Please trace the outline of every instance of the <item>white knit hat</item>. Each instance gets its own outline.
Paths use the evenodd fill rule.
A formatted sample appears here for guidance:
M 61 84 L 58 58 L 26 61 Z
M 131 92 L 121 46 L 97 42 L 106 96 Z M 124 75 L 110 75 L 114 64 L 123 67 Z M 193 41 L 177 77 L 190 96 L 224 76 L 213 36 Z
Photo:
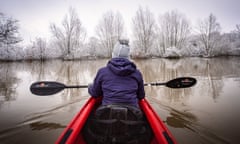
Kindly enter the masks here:
M 130 49 L 128 44 L 129 42 L 129 40 L 125 39 L 121 39 L 123 40 L 119 40 L 115 45 L 112 53 L 112 58 L 124 58 L 129 59 L 130 57 Z

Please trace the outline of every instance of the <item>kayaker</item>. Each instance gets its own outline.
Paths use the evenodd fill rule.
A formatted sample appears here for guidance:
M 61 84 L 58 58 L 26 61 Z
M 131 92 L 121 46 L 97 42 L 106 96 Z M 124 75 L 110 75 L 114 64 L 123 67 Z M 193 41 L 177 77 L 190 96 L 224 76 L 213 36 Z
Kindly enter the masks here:
M 107 64 L 105 67 L 99 69 L 94 80 L 93 84 L 89 86 L 88 90 L 90 95 L 93 97 L 96 97 L 103 96 L 102 105 L 117 104 L 126 104 L 138 107 L 138 100 L 144 98 L 145 94 L 143 80 L 141 72 L 139 71 L 134 63 L 130 61 L 130 52 L 129 41 L 125 39 L 122 39 L 117 42 L 114 47 L 112 54 L 112 58 Z

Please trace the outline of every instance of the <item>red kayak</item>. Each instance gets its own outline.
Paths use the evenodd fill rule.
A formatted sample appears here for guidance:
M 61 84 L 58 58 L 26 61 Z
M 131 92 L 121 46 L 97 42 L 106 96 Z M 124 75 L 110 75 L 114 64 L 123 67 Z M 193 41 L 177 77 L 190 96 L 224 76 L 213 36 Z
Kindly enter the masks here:
M 90 98 L 83 107 L 80 111 L 66 128 L 60 136 L 56 142 L 56 144 L 176 144 L 176 141 L 173 136 L 164 124 L 160 118 L 154 110 L 150 105 L 146 99 L 139 100 L 140 109 L 132 106 L 121 104 L 115 104 L 104 106 L 101 105 L 101 98 Z M 64 89 L 69 88 L 87 88 L 87 85 L 67 86 L 61 83 L 57 82 L 43 81 L 39 81 L 41 82 L 36 82 L 31 85 L 30 90 L 33 94 L 40 96 L 46 96 L 58 93 Z M 197 82 L 195 78 L 187 77 L 181 77 L 169 81 L 164 83 L 148 83 L 143 85 L 148 86 L 159 86 L 163 85 L 172 88 L 187 88 L 193 86 Z
M 83 107 L 80 111 L 71 122 L 65 129 L 56 142 L 56 144 L 79 144 L 96 143 L 96 141 L 94 142 L 90 142 L 95 138 L 92 138 L 88 132 L 88 127 L 92 127 L 96 124 L 88 124 L 90 120 L 90 118 L 93 112 L 94 111 L 98 108 L 101 103 L 101 98 L 95 99 L 97 98 L 90 98 Z M 145 118 L 145 123 L 149 126 L 145 126 L 144 130 L 147 131 L 146 134 L 137 136 L 136 138 L 135 143 L 139 143 L 162 144 L 176 144 L 176 141 L 173 136 L 170 132 L 166 127 L 160 118 L 150 105 L 146 99 L 139 100 L 139 104 Z M 114 138 L 108 135 L 103 135 L 102 137 L 98 136 L 94 139 L 98 139 L 104 143 L 105 137 L 111 137 L 111 141 L 106 143 L 129 143 L 127 142 L 119 141 L 121 142 L 116 141 L 119 139 L 123 140 L 128 138 Z M 124 126 L 120 126 L 120 128 L 115 128 L 114 131 L 119 131 Z M 112 121 L 108 120 L 109 121 L 105 121 L 105 123 L 114 123 L 113 119 Z M 141 139 L 141 142 L 137 140 L 142 138 L 143 140 L 143 137 L 145 141 L 144 143 Z M 131 122 L 132 123 L 129 123 L 133 125 L 137 123 Z M 119 137 L 124 137 L 122 133 Z M 101 128 L 106 131 L 107 128 Z M 101 122 L 101 120 L 98 120 L 97 123 Z M 110 131 L 113 132 L 113 129 Z M 133 129 L 129 129 L 127 130 L 131 130 Z M 97 127 L 96 130 L 97 132 Z M 128 132 L 123 132 L 126 133 Z M 149 139 L 148 141 L 146 140 Z

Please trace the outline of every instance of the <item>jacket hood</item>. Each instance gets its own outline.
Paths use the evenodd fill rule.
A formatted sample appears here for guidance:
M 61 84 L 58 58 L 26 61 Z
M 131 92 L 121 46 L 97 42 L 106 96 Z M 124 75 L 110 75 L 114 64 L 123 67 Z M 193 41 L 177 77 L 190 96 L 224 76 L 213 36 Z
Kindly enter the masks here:
M 127 59 L 123 58 L 113 58 L 108 62 L 107 66 L 110 70 L 116 74 L 121 76 L 125 76 L 129 75 L 134 72 L 136 71 L 136 65 L 132 62 Z

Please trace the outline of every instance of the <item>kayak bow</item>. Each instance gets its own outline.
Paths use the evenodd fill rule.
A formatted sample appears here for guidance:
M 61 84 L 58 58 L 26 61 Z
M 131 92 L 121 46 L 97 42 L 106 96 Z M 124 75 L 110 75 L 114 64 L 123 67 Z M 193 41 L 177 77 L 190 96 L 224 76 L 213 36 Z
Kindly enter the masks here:
M 65 129 L 56 142 L 56 144 L 85 144 L 87 143 L 84 137 L 84 132 L 85 134 L 84 128 L 88 119 L 89 118 L 92 111 L 96 110 L 96 109 L 101 103 L 101 98 L 93 98 L 91 97 L 85 104 L 78 114 L 75 117 Z M 163 122 L 154 110 L 150 105 L 146 99 L 143 99 L 139 101 L 139 105 L 145 116 L 147 120 L 147 122 L 150 126 L 152 133 L 151 140 L 150 144 L 176 144 L 176 141 L 173 136 L 164 124 Z

